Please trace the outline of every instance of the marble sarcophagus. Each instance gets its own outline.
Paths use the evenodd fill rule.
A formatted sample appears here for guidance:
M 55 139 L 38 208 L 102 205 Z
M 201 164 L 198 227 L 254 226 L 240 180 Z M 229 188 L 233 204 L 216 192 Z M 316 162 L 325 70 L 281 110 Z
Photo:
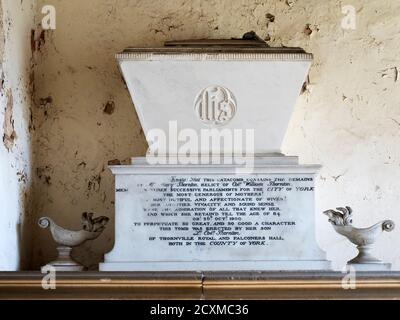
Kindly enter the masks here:
M 131 95 L 149 146 L 147 157 L 132 159 L 132 165 L 110 166 L 116 180 L 115 246 L 100 266 L 102 271 L 255 270 L 323 270 L 331 267 L 315 240 L 315 175 L 319 169 L 319 165 L 299 165 L 297 157 L 284 156 L 280 150 L 290 117 L 312 61 L 312 55 L 297 48 L 271 48 L 257 41 L 233 41 L 177 42 L 162 48 L 130 48 L 116 56 Z

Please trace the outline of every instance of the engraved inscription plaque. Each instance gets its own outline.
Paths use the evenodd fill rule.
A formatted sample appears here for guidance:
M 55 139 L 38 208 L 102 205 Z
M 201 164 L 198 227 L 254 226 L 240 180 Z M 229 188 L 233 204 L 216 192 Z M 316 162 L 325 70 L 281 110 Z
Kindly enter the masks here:
M 116 206 L 119 229 L 113 251 L 106 256 L 106 260 L 112 260 L 106 266 L 125 270 L 241 270 L 286 269 L 290 270 L 322 268 L 324 255 L 316 244 L 314 233 L 314 172 L 273 173 L 260 171 L 250 175 L 193 173 L 189 174 L 164 174 L 116 175 L 116 188 L 128 191 L 116 194 Z

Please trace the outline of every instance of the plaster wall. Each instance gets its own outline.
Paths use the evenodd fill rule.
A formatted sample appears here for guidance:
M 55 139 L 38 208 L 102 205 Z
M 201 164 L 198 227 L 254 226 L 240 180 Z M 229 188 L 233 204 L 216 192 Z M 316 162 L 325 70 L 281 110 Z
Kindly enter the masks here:
M 56 30 L 38 31 L 40 46 L 35 52 L 35 101 L 34 124 L 36 131 L 34 144 L 35 156 L 35 218 L 46 214 L 64 226 L 79 229 L 81 212 L 91 211 L 114 218 L 113 177 L 107 167 L 108 161 L 126 163 L 131 156 L 144 156 L 147 146 L 136 114 L 113 55 L 128 46 L 162 46 L 164 41 L 191 38 L 222 38 L 239 37 L 247 31 L 254 30 L 272 46 L 298 46 L 314 54 L 314 61 L 305 90 L 300 96 L 285 139 L 283 150 L 287 155 L 299 155 L 302 163 L 315 163 L 324 165 L 317 180 L 317 239 L 338 270 L 356 251 L 345 239 L 335 233 L 321 211 L 334 207 L 348 205 L 354 208 L 354 225 L 368 226 L 382 219 L 391 218 L 398 224 L 397 229 L 381 238 L 376 251 L 378 256 L 394 264 L 394 269 L 400 269 L 400 167 L 400 91 L 398 47 L 400 40 L 400 2 L 396 0 L 343 1 L 335 0 L 268 0 L 264 1 L 226 0 L 215 1 L 185 0 L 84 0 L 38 0 L 38 18 L 42 5 L 55 5 L 57 16 Z M 92 270 L 113 245 L 113 221 L 100 238 L 74 250 L 74 257 Z M 37 268 L 55 256 L 55 247 L 48 232 L 33 227 L 34 238 L 31 268 Z M 342 28 L 342 7 L 349 4 L 355 8 L 356 25 L 354 30 Z
M 28 268 L 30 249 L 31 225 L 32 165 L 32 142 L 33 124 L 31 120 L 33 102 L 32 97 L 33 84 L 32 79 L 31 31 L 34 27 L 34 17 L 36 13 L 36 1 L 32 0 L 17 1 L 13 0 L 3 0 L 0 4 L 0 72 L 1 76 L 0 83 L 0 221 L 0 270 L 13 271 Z

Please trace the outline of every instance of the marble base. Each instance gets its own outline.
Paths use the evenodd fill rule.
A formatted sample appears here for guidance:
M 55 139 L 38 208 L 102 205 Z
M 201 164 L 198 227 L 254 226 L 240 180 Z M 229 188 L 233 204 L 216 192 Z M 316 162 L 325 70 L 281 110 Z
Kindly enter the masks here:
M 241 271 L 245 270 L 254 271 L 260 271 L 258 270 L 269 271 L 283 270 L 290 271 L 307 270 L 311 271 L 316 270 L 331 270 L 331 262 L 324 260 L 305 260 L 291 261 L 285 260 L 279 261 L 265 260 L 263 261 L 231 261 L 227 262 L 223 261 L 213 261 L 191 262 L 184 261 L 180 262 L 116 262 L 100 263 L 100 271 L 158 271 L 162 270 L 177 271 L 185 271 L 189 270 L 196 271 Z
M 350 268 L 354 268 L 355 271 L 391 271 L 391 264 L 389 263 L 365 263 L 361 264 L 357 263 L 350 263 L 346 265 Z
M 275 157 L 262 157 L 254 161 L 253 173 L 245 174 L 237 173 L 237 165 L 149 165 L 141 158 L 132 165 L 110 167 L 116 177 L 116 195 L 115 244 L 113 250 L 105 256 L 105 262 L 100 265 L 100 271 L 215 271 L 238 270 L 242 271 L 269 270 L 330 270 L 330 262 L 326 260 L 325 253 L 318 247 L 315 238 L 314 177 L 320 167 L 316 165 L 297 165 L 297 158 Z
M 57 247 L 58 254 L 59 254 L 57 259 L 56 260 L 49 263 L 41 268 L 42 272 L 45 271 L 46 266 L 50 266 L 54 268 L 57 272 L 61 271 L 62 272 L 75 272 L 82 271 L 84 270 L 84 266 L 78 263 L 71 258 L 71 255 L 72 247 L 61 246 Z

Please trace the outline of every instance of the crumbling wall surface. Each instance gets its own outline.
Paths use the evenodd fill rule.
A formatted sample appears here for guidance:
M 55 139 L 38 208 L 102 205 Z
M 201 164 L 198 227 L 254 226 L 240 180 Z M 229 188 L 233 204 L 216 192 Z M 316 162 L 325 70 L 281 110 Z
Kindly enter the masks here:
M 106 166 L 112 160 L 126 161 L 129 157 L 144 155 L 147 147 L 135 111 L 113 55 L 128 46 L 161 46 L 165 40 L 196 38 L 223 38 L 238 37 L 252 29 L 273 46 L 299 46 L 314 54 L 315 60 L 310 73 L 309 81 L 298 101 L 284 144 L 284 152 L 289 155 L 299 155 L 302 163 L 318 163 L 324 166 L 318 176 L 317 213 L 317 238 L 337 269 L 356 252 L 347 240 L 335 233 L 321 212 L 332 207 L 350 205 L 354 210 L 354 224 L 364 227 L 384 218 L 392 218 L 400 227 L 400 147 L 399 140 L 400 118 L 399 61 L 397 52 L 400 41 L 400 2 L 396 0 L 353 0 L 349 2 L 355 8 L 356 25 L 342 20 L 346 16 L 341 12 L 347 2 L 336 0 L 272 0 L 258 1 L 236 0 L 84 0 L 39 0 L 38 13 L 43 5 L 54 5 L 57 13 L 56 30 L 38 32 L 37 65 L 35 76 L 36 94 L 35 125 L 38 131 L 35 141 L 36 213 L 49 215 L 64 226 L 78 228 L 81 212 L 91 211 L 114 218 L 113 178 Z M 114 235 L 112 222 L 100 238 L 72 251 L 75 258 L 91 268 L 95 268 L 105 252 L 112 248 Z M 55 246 L 47 232 L 35 229 L 33 269 L 55 257 Z M 383 236 L 376 250 L 378 256 L 394 263 L 400 269 L 400 232 L 396 231 Z
M 31 193 L 32 171 L 31 138 L 32 124 L 31 120 L 32 112 L 32 81 L 31 72 L 32 66 L 30 45 L 31 41 L 31 31 L 34 27 L 35 1 L 31 0 L 16 1 L 12 0 L 3 0 L 0 4 L 0 30 L 0 57 L 1 61 L 0 74 L 0 206 L 0 270 L 12 271 L 27 268 L 30 250 Z

